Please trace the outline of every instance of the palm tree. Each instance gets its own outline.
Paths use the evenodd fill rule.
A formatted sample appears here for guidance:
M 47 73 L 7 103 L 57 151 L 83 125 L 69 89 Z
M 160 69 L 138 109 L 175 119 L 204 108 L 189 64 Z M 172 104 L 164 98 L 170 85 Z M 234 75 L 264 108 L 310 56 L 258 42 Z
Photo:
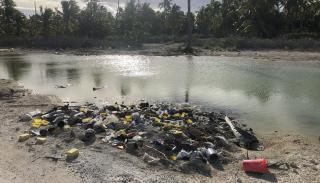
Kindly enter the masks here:
M 296 28 L 297 28 L 297 24 L 299 24 L 299 28 L 302 29 L 304 25 L 303 25 L 306 18 L 306 15 L 310 8 L 311 7 L 308 7 L 309 2 L 311 2 L 312 1 L 302 0 L 282 0 L 282 3 L 284 8 L 284 12 L 286 16 L 288 19 L 288 23 L 291 29 Z
M 190 0 L 188 0 L 188 14 L 187 12 L 188 20 L 188 31 L 187 35 L 188 35 L 187 41 L 186 52 L 192 52 L 192 24 L 191 9 L 191 4 Z
M 15 26 L 16 21 L 15 16 L 16 15 L 18 11 L 15 8 L 16 5 L 13 0 L 2 0 L 0 6 L 0 20 L 3 27 L 3 30 L 6 34 L 11 35 L 15 34 L 16 30 L 16 24 Z
M 164 0 L 159 4 L 159 8 L 161 9 L 165 9 L 164 10 L 165 13 L 169 13 L 170 9 L 171 9 L 172 1 L 173 0 Z
M 72 27 L 71 23 L 74 23 L 80 10 L 79 6 L 78 6 L 76 1 L 75 0 L 72 0 L 68 1 L 62 1 L 61 4 L 62 8 L 62 12 L 59 11 L 61 15 L 62 13 L 64 24 L 64 30 L 65 34 L 68 34 L 72 32 Z

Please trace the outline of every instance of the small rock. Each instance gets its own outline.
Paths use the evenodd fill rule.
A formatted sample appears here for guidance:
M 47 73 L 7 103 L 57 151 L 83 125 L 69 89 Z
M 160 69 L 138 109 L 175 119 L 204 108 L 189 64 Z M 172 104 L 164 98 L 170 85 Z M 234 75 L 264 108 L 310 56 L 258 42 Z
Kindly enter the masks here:
M 297 174 L 298 174 L 300 173 L 296 170 L 298 169 L 293 169 L 292 171 Z
M 301 142 L 301 140 L 300 139 L 296 139 L 292 141 L 294 142 L 292 143 L 300 144 Z
M 315 164 L 313 165 L 318 165 L 320 163 L 316 162 L 317 161 L 313 159 L 309 161 L 311 162 L 309 163 Z
M 243 183 L 243 182 L 239 177 L 236 182 L 239 183 Z
M 87 138 L 91 138 L 95 136 L 95 131 L 92 129 L 87 129 L 85 132 L 85 137 Z
M 61 149 L 62 148 L 60 144 L 56 144 L 55 147 L 59 149 Z
M 292 162 L 291 161 L 290 165 L 292 168 L 297 169 L 299 168 L 296 163 Z
M 182 164 L 180 167 L 181 170 L 186 173 L 193 171 L 194 171 L 207 176 L 211 176 L 211 170 L 208 164 L 199 159 L 194 159 L 192 160 Z
M 69 135 L 68 135 L 64 138 L 64 142 L 69 143 L 73 141 L 74 139 L 75 141 L 76 135 L 75 133 L 72 129 L 69 133 Z
M 301 165 L 306 168 L 306 167 L 310 167 L 310 165 L 304 164 Z
M 288 164 L 283 164 L 279 166 L 279 169 L 284 170 L 288 170 L 290 168 L 286 165 Z

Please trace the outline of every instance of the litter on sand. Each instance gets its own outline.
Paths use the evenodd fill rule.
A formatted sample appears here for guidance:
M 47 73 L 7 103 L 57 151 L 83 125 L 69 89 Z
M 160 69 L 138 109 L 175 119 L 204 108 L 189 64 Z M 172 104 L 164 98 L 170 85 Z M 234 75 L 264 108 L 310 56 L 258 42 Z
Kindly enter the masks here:
M 146 162 L 154 165 L 161 164 L 180 167 L 181 169 L 190 170 L 185 166 L 207 166 L 223 159 L 228 158 L 224 152 L 229 150 L 236 146 L 247 149 L 254 150 L 261 150 L 262 146 L 254 134 L 252 129 L 247 129 L 245 126 L 222 113 L 202 111 L 199 107 L 188 104 L 156 103 L 151 104 L 144 101 L 138 103 L 129 105 L 115 103 L 111 105 L 98 106 L 89 102 L 81 106 L 63 106 L 55 107 L 46 112 L 38 111 L 30 117 L 30 134 L 37 137 L 37 144 L 49 143 L 46 137 L 58 138 L 60 133 L 65 143 L 70 143 L 77 139 L 86 145 L 97 143 L 113 146 L 118 149 L 142 158 Z M 79 149 L 71 149 L 67 151 L 67 159 L 76 159 L 79 155 Z M 242 162 L 246 171 L 252 171 L 265 172 L 264 168 L 257 170 L 252 168 L 252 162 Z M 27 140 L 31 135 L 25 134 L 18 137 L 20 142 Z

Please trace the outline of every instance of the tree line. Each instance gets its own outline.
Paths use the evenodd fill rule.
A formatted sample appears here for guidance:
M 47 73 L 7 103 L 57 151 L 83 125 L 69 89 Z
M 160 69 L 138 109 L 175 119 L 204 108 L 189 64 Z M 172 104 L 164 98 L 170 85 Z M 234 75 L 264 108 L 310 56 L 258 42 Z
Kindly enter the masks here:
M 205 35 L 213 34 L 217 36 L 228 36 L 232 35 L 248 37 L 272 38 L 288 34 L 308 34 L 311 36 L 320 32 L 320 0 L 222 0 L 222 2 L 216 0 L 212 0 L 210 4 L 200 9 L 197 15 L 197 19 L 196 23 L 198 32 Z
M 34 15 L 27 17 L 15 8 L 15 4 L 13 0 L 0 0 L 0 38 L 17 37 L 39 38 L 60 37 L 72 37 L 101 39 L 107 37 L 117 37 L 133 43 L 137 42 L 142 42 L 147 39 L 157 36 L 179 37 L 187 35 L 188 25 L 188 18 L 186 13 L 176 4 L 170 0 L 163 0 L 159 5 L 159 11 L 155 11 L 148 3 L 140 3 L 133 0 L 129 0 L 126 4 L 124 8 L 119 7 L 115 16 L 96 0 L 90 0 L 84 9 L 80 9 L 75 0 L 61 1 L 61 9 L 44 8 L 40 6 Z M 193 33 L 202 36 L 224 37 L 233 36 L 268 38 L 274 38 L 286 35 L 294 34 L 312 36 L 317 37 L 320 31 L 320 0 L 315 0 L 212 0 L 209 4 L 200 8 L 200 10 L 192 15 L 192 23 Z

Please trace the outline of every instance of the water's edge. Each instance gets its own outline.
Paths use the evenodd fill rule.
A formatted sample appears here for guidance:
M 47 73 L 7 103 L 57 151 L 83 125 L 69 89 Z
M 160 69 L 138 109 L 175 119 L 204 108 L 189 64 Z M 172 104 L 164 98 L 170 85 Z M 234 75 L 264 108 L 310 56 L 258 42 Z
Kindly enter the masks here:
M 0 56 L 0 77 L 13 79 L 22 83 L 25 87 L 33 90 L 37 93 L 55 95 L 66 101 L 84 102 L 89 101 L 97 102 L 110 101 L 123 101 L 128 102 L 143 99 L 153 101 L 188 102 L 211 109 L 225 110 L 228 114 L 237 116 L 242 121 L 260 133 L 279 131 L 278 133 L 305 135 L 311 137 L 318 137 L 320 117 L 320 96 L 319 92 L 320 86 L 319 80 L 320 76 L 320 61 L 308 62 L 302 61 L 290 62 L 279 60 L 273 62 L 267 59 L 258 59 L 243 57 L 211 57 L 201 56 L 197 57 L 183 56 L 172 57 L 127 55 L 100 55 L 80 56 L 67 54 L 31 53 L 30 54 L 5 56 Z M 93 92 L 93 87 L 103 87 L 99 90 Z M 66 88 L 60 88 L 56 86 L 66 86 Z

